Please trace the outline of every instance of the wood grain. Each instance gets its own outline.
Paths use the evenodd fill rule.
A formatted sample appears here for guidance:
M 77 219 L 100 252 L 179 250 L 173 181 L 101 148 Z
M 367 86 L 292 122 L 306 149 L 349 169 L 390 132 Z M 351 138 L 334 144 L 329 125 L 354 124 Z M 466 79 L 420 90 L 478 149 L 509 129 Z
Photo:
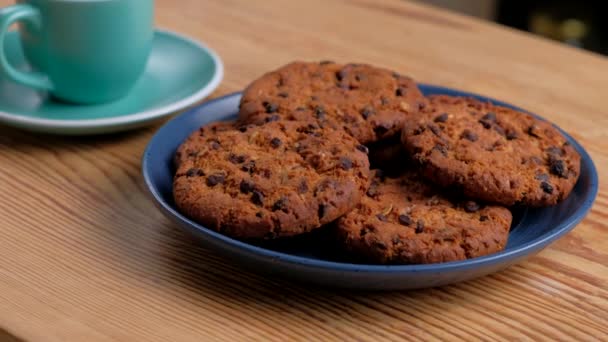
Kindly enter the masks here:
M 593 157 L 600 174 L 600 193 L 590 215 L 572 232 L 530 260 L 498 274 L 453 286 L 409 292 L 368 293 L 328 290 L 262 277 L 225 262 L 163 218 L 144 193 L 140 175 L 140 159 L 143 149 L 158 126 L 129 133 L 83 138 L 54 137 L 0 128 L 0 326 L 21 340 L 48 341 L 354 340 L 368 341 L 412 339 L 515 340 L 607 340 L 608 334 L 608 190 L 605 176 L 608 169 L 608 117 L 605 104 L 608 85 L 608 59 L 504 28 L 435 9 L 396 0 L 311 0 L 307 1 L 183 0 L 157 0 L 157 25 L 198 38 L 217 50 L 225 62 L 226 76 L 215 96 L 242 89 L 253 77 L 294 59 L 367 62 L 387 66 L 423 81 L 469 90 L 512 102 L 553 120 L 579 140 Z

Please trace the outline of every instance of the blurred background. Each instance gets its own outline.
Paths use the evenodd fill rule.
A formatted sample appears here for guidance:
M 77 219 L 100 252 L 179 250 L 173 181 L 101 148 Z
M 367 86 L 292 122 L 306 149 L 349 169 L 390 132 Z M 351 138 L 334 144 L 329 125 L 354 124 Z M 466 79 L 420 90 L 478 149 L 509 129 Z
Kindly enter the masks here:
M 417 1 L 492 21 L 518 29 L 526 31 L 570 45 L 602 54 L 608 55 L 608 21 L 603 17 L 607 14 L 608 1 L 542 0 L 519 1 L 499 0 L 417 0 Z

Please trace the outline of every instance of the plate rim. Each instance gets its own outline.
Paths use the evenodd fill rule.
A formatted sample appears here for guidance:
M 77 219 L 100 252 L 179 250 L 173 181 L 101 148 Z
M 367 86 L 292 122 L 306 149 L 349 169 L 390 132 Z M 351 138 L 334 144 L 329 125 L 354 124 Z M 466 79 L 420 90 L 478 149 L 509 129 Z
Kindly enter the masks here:
M 206 102 L 196 107 L 179 114 L 164 124 L 150 139 L 142 156 L 142 172 L 147 191 L 160 209 L 170 215 L 170 219 L 182 226 L 205 234 L 207 239 L 211 238 L 225 246 L 236 248 L 242 253 L 270 259 L 318 270 L 351 272 L 371 274 L 418 273 L 432 273 L 457 269 L 463 270 L 493 265 L 501 261 L 515 260 L 521 257 L 538 251 L 540 247 L 547 246 L 570 231 L 584 219 L 591 209 L 596 198 L 599 188 L 597 169 L 590 155 L 579 142 L 552 122 L 538 115 L 508 103 L 475 93 L 427 83 L 418 83 L 419 87 L 446 93 L 457 93 L 476 98 L 517 109 L 549 122 L 561 132 L 574 146 L 581 155 L 581 161 L 588 165 L 589 184 L 591 188 L 590 193 L 581 203 L 569 219 L 546 233 L 518 247 L 508 251 L 504 250 L 496 253 L 471 259 L 430 264 L 390 265 L 364 264 L 349 263 L 315 259 L 272 250 L 250 244 L 224 235 L 207 228 L 189 219 L 163 200 L 158 190 L 152 183 L 149 168 L 149 155 L 157 140 L 179 120 L 183 117 L 200 113 L 202 108 L 206 107 L 242 94 L 237 91 Z
M 28 127 L 56 129 L 72 129 L 103 128 L 140 123 L 157 119 L 189 106 L 206 97 L 212 93 L 220 84 L 224 75 L 224 66 L 219 54 L 202 42 L 188 36 L 166 29 L 156 28 L 154 33 L 169 36 L 175 39 L 183 41 L 208 54 L 211 58 L 215 67 L 215 72 L 210 81 L 194 93 L 177 101 L 158 107 L 143 111 L 138 111 L 131 113 L 109 118 L 88 119 L 76 120 L 37 118 L 4 111 L 0 111 L 0 121 L 5 123 Z

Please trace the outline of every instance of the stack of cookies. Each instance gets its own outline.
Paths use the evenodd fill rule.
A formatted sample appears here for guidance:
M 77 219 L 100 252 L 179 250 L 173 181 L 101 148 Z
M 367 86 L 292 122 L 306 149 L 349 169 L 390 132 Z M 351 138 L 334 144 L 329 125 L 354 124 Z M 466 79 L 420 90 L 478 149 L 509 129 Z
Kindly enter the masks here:
M 325 226 L 347 253 L 373 263 L 436 263 L 477 257 L 502 250 L 506 244 L 512 219 L 509 207 L 519 205 L 536 207 L 554 205 L 569 195 L 580 173 L 580 156 L 555 127 L 525 113 L 468 98 L 441 96 L 424 97 L 412 79 L 386 69 L 360 64 L 313 63 L 295 62 L 262 76 L 247 87 L 241 100 L 238 121 L 212 123 L 197 130 L 180 146 L 175 156 L 176 170 L 173 189 L 176 206 L 187 216 L 213 230 L 240 239 L 269 239 L 294 237 Z

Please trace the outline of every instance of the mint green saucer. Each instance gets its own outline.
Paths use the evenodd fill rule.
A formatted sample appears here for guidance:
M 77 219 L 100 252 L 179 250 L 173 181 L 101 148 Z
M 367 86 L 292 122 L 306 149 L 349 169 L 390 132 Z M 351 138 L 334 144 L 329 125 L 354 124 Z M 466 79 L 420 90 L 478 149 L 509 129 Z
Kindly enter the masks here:
M 65 103 L 54 99 L 47 93 L 22 86 L 0 76 L 0 123 L 34 131 L 61 134 L 83 135 L 115 132 L 143 126 L 199 101 L 211 93 L 219 84 L 223 76 L 223 65 L 217 54 L 202 44 L 180 35 L 166 31 L 156 31 L 151 52 L 145 72 L 129 95 L 114 102 L 95 105 L 78 105 Z M 5 48 L 10 64 L 27 71 L 28 67 L 22 52 L 18 32 L 10 32 L 5 39 Z

